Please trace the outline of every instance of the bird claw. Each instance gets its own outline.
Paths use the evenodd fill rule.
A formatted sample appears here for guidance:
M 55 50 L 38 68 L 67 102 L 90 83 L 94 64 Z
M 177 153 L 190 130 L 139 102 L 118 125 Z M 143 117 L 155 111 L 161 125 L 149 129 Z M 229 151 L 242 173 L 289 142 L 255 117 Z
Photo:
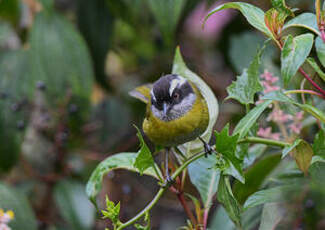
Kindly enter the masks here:
M 160 183 L 160 186 L 164 188 L 166 188 L 167 186 L 167 188 L 172 186 L 175 182 L 175 180 L 174 180 L 168 175 L 165 179 L 163 183 Z
M 208 155 L 209 155 L 213 153 L 214 152 L 215 152 L 211 146 L 207 143 L 200 137 L 198 138 L 202 141 L 205 153 L 205 156 L 207 159 Z

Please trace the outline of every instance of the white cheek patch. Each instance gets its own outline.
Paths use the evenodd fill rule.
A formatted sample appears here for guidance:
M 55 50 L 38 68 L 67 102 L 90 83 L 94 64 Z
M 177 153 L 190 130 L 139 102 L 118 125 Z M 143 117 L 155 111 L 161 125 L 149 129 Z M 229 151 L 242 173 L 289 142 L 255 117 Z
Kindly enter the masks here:
M 180 76 L 177 76 L 177 78 L 172 80 L 170 84 L 169 91 L 170 96 L 172 96 L 173 92 L 175 89 L 176 88 L 181 86 L 186 83 L 186 79 Z

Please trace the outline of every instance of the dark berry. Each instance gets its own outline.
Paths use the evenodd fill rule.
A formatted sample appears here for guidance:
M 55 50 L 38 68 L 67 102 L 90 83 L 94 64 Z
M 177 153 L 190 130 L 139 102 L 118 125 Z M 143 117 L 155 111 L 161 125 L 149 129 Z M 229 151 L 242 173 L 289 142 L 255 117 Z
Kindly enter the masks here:
M 19 120 L 16 124 L 18 130 L 23 130 L 25 127 L 25 122 L 23 120 Z

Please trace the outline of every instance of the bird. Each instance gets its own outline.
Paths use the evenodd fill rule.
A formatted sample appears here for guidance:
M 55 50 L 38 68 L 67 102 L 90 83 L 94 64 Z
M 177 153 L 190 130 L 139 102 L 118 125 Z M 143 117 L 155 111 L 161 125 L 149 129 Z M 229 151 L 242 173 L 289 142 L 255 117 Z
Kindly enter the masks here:
M 204 144 L 206 150 L 209 151 L 209 147 L 200 137 L 204 132 L 206 130 L 209 123 L 209 113 L 207 104 L 198 87 L 192 82 L 184 77 L 177 74 L 168 74 L 161 77 L 152 84 L 141 86 L 130 92 L 130 95 L 137 98 L 146 103 L 147 103 L 145 117 L 143 121 L 142 128 L 144 133 L 153 144 L 166 149 L 166 174 L 167 180 L 169 180 L 168 163 L 168 154 L 171 148 L 199 138 Z

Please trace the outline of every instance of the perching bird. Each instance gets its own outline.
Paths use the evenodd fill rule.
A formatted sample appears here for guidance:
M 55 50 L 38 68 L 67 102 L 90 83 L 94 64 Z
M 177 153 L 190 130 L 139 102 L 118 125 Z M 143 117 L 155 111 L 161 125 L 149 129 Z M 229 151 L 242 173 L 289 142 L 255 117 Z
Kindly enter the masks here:
M 147 137 L 156 145 L 167 148 L 167 160 L 170 147 L 174 147 L 196 139 L 206 130 L 209 122 L 209 114 L 207 104 L 198 88 L 195 84 L 176 74 L 169 74 L 164 76 L 163 76 L 152 85 L 141 86 L 130 92 L 131 95 L 147 103 L 146 111 L 146 115 L 143 122 L 143 130 Z

